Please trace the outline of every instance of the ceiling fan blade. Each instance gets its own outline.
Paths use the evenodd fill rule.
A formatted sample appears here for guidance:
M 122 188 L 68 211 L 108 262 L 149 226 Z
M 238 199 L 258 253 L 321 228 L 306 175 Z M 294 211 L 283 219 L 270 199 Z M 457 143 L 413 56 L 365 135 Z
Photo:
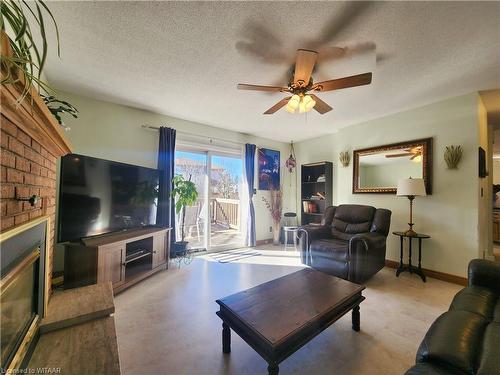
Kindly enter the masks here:
M 387 158 L 392 158 L 401 157 L 412 156 L 415 154 L 411 153 L 401 153 L 399 154 L 389 154 L 384 156 Z
M 287 97 L 281 100 L 273 106 L 263 113 L 266 114 L 273 114 L 277 111 L 283 107 L 287 104 L 291 97 Z
M 321 114 L 324 114 L 332 110 L 332 107 L 322 100 L 315 95 L 314 94 L 310 94 L 310 95 L 316 103 L 314 107 L 315 110 Z
M 313 90 L 321 92 L 328 91 L 336 90 L 364 85 L 370 84 L 372 79 L 372 72 L 336 79 L 317 83 L 313 86 Z
M 236 89 L 243 90 L 263 91 L 270 92 L 287 92 L 290 90 L 286 87 L 270 86 L 257 85 L 249 84 L 238 84 Z
M 304 87 L 308 85 L 310 80 L 313 69 L 316 62 L 318 53 L 314 51 L 302 49 L 298 49 L 297 52 L 296 58 L 294 78 L 294 82 L 297 86 Z
M 272 24 L 260 22 L 253 20 L 247 20 L 242 27 L 242 39 L 235 43 L 235 47 L 238 52 L 243 55 L 248 56 L 266 63 L 278 65 L 288 62 L 293 58 L 293 50 L 291 54 L 285 53 L 282 46 L 282 41 L 273 33 L 277 30 L 272 28 Z M 285 83 L 290 79 L 287 75 Z
M 358 1 L 360 2 L 345 2 L 341 8 L 333 14 L 336 15 L 328 21 L 322 29 L 318 39 L 315 43 L 319 48 L 324 45 L 327 45 L 333 41 L 342 37 L 342 35 L 347 35 L 350 31 L 349 29 L 355 28 L 364 17 L 368 16 L 373 12 L 373 8 L 379 5 L 373 2 Z

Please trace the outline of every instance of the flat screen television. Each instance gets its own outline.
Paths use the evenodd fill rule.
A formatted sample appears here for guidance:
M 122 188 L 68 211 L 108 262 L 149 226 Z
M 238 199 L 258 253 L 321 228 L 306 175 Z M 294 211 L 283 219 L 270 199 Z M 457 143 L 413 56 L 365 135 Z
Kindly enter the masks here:
M 159 175 L 158 170 L 100 159 L 76 154 L 71 154 L 63 157 L 61 162 L 57 242 L 76 241 L 82 238 L 140 227 L 156 225 L 156 217 Z

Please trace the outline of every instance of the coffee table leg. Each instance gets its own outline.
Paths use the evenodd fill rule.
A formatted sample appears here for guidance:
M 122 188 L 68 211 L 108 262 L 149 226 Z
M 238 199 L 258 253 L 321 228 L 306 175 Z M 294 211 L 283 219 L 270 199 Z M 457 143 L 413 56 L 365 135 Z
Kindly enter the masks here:
M 229 326 L 224 322 L 223 321 L 222 328 L 223 326 L 222 335 L 222 341 L 223 353 L 230 353 L 231 349 L 231 331 Z
M 357 306 L 355 306 L 352 311 L 352 329 L 357 332 L 361 331 L 360 330 L 360 309 L 359 305 Z
M 268 374 L 271 375 L 278 375 L 279 371 L 279 366 L 276 364 L 269 364 L 268 367 Z

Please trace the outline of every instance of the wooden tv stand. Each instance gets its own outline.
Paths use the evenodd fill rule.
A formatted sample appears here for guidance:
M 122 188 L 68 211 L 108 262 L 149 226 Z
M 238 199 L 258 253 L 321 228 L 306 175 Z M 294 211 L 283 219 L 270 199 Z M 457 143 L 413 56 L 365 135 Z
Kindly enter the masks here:
M 149 227 L 145 228 L 135 229 L 82 239 L 80 243 L 65 243 L 64 278 L 64 289 L 99 283 L 111 282 L 115 294 L 157 272 L 168 268 L 170 249 L 170 228 Z

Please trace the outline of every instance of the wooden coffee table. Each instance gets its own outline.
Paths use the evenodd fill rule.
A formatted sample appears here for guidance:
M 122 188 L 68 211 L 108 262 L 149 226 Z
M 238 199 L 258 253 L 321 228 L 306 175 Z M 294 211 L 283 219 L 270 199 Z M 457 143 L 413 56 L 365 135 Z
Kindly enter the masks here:
M 268 374 L 278 374 L 280 363 L 352 309 L 352 329 L 356 331 L 360 330 L 360 313 L 359 304 L 366 298 L 361 295 L 364 287 L 339 278 L 310 269 L 303 269 L 293 273 L 216 301 L 220 306 L 220 310 L 216 313 L 222 320 L 222 347 L 224 353 L 230 353 L 231 329 L 235 332 L 268 362 Z

